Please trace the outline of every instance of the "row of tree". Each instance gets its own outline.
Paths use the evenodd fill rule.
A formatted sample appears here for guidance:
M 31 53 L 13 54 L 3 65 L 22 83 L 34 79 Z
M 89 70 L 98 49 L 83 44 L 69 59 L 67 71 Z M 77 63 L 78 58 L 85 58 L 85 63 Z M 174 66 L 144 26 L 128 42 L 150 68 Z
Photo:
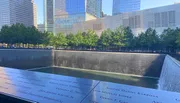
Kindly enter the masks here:
M 10 46 L 16 44 L 18 45 L 23 44 L 32 44 L 34 45 L 43 44 L 47 41 L 46 39 L 48 35 L 46 34 L 48 33 L 42 33 L 37 30 L 39 29 L 35 29 L 37 28 L 33 26 L 31 27 L 26 27 L 22 24 L 13 24 L 12 26 L 8 26 L 6 25 L 1 28 L 0 35 L 0 43 L 5 43 L 9 45 Z
M 169 52 L 173 52 L 180 48 L 180 29 L 178 28 L 174 29 L 170 29 L 170 28 L 164 30 L 162 34 L 158 34 L 155 30 L 150 28 L 143 32 L 137 36 L 134 36 L 134 35 L 129 27 L 119 27 L 113 31 L 109 29 L 103 31 L 100 37 L 93 31 L 91 30 L 86 31 L 88 32 L 78 32 L 77 34 L 73 34 L 71 33 L 67 35 L 62 34 L 64 33 L 59 33 L 55 35 L 52 33 L 47 32 L 43 32 L 43 33 L 39 31 L 34 27 L 26 27 L 22 24 L 15 24 L 11 26 L 3 26 L 0 32 L 0 43 L 4 43 L 10 45 L 14 45 L 16 44 L 17 46 L 23 44 L 27 45 L 31 45 L 38 46 L 36 45 L 51 46 L 52 46 L 56 48 L 64 47 L 62 48 L 81 49 L 90 49 L 111 50 L 133 50 L 131 49 L 141 50 L 145 49 L 152 50 L 168 50 Z

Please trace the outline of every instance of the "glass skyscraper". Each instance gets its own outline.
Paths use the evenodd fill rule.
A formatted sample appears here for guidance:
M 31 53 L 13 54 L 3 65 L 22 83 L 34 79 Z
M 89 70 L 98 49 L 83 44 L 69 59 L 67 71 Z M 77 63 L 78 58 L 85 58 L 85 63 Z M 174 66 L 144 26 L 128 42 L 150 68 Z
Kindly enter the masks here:
M 96 18 L 100 18 L 101 17 L 102 5 L 102 0 L 44 0 L 45 6 L 45 29 L 48 31 L 52 31 L 58 33 L 56 32 L 61 32 L 69 30 L 72 28 L 73 24 L 89 20 Z
M 34 24 L 34 15 L 33 17 L 34 12 L 33 8 L 34 2 L 34 0 L 0 0 L 0 29 L 5 25 L 9 25 L 9 26 L 13 24 L 20 23 L 24 24 L 26 26 L 33 26 Z
M 135 11 L 140 10 L 141 2 L 141 0 L 113 0 L 113 15 L 116 15 L 122 13 Z
M 54 9 L 53 11 L 54 5 L 54 0 L 44 0 L 44 17 L 45 21 L 44 19 L 45 30 L 50 32 L 54 32 L 53 27 L 54 23 L 54 19 L 53 14 L 54 16 Z

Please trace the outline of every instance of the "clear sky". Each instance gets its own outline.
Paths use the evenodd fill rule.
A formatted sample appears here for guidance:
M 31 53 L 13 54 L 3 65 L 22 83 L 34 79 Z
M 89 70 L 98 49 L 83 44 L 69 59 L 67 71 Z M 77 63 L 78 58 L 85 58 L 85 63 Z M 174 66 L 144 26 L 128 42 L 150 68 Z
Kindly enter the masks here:
M 180 0 L 141 0 L 141 9 L 145 9 L 150 8 L 161 6 L 173 4 L 176 2 L 180 2 Z M 37 6 L 38 12 L 38 24 L 43 23 L 44 19 L 43 14 L 43 0 L 34 0 Z M 102 9 L 105 14 L 111 15 L 112 13 L 112 4 L 113 0 L 101 0 L 103 1 L 103 5 Z

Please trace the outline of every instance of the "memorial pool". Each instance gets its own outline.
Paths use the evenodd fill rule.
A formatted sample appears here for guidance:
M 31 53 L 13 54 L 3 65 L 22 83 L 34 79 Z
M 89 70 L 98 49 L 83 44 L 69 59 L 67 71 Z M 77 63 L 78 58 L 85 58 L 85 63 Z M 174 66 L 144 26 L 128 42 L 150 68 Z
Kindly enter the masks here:
M 57 74 L 62 75 L 75 77 L 84 78 L 90 79 L 103 81 L 116 83 L 121 84 L 125 84 L 134 86 L 138 86 L 143 87 L 157 89 L 158 79 L 156 78 L 142 77 L 134 75 L 129 75 L 117 73 L 104 72 L 102 71 L 88 70 L 73 68 L 68 68 L 52 67 L 46 67 L 44 68 L 40 68 L 32 69 L 32 71 L 42 72 L 46 73 Z
M 180 103 L 180 94 L 178 93 L 165 91 L 146 88 L 126 85 L 108 82 L 105 82 L 96 80 L 92 80 L 83 78 L 77 78 L 68 76 L 49 74 L 50 73 L 31 72 L 33 71 L 22 70 L 10 68 L 0 67 L 0 94 L 6 95 L 4 96 L 0 95 L 0 103 L 176 103 Z M 9 101 L 7 102 L 7 100 L 11 100 Z

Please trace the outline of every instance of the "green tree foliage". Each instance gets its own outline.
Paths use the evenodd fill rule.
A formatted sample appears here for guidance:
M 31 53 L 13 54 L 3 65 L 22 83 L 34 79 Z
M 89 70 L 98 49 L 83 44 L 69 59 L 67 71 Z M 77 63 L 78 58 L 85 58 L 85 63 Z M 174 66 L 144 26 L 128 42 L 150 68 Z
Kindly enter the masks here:
M 150 28 L 148 29 L 147 29 L 145 33 L 141 33 L 138 37 L 134 38 L 136 42 L 135 43 L 137 47 L 144 48 L 154 49 L 159 46 L 160 40 L 160 39 L 156 31 Z
M 22 24 L 14 24 L 11 26 L 6 26 L 8 25 L 3 26 L 0 32 L 0 43 L 4 43 L 9 45 L 8 46 L 16 45 L 20 45 L 22 44 L 29 47 L 29 45 L 36 46 L 36 47 L 43 44 L 43 46 L 53 46 L 56 48 L 65 47 L 67 46 L 76 49 L 83 49 L 100 48 L 102 47 L 108 49 L 120 49 L 118 48 L 125 49 L 130 48 L 145 49 L 153 50 L 156 49 L 165 49 L 171 52 L 173 52 L 178 48 L 180 48 L 180 29 L 178 28 L 174 29 L 170 29 L 170 28 L 164 30 L 162 34 L 158 35 L 156 31 L 154 29 L 150 28 L 136 36 L 132 33 L 132 30 L 128 27 L 121 27 L 121 26 L 117 28 L 113 31 L 109 29 L 103 31 L 100 37 L 100 39 L 97 35 L 94 30 L 89 30 L 86 32 L 77 32 L 77 34 L 74 34 L 70 33 L 70 34 L 66 36 L 62 33 L 59 33 L 55 35 L 53 33 L 47 32 L 42 32 L 38 31 L 38 29 L 32 26 L 33 27 L 27 27 Z
M 38 31 L 38 29 L 33 26 L 31 27 L 26 27 L 22 24 L 16 23 L 18 24 L 14 24 L 11 26 L 3 26 L 0 32 L 0 42 L 3 43 L 10 44 L 8 45 L 18 44 L 20 45 L 21 43 L 26 44 L 30 44 L 35 45 L 44 44 L 48 45 L 49 43 L 50 38 L 49 37 L 50 34 L 46 32 L 42 33 Z
M 84 43 L 84 38 L 82 34 L 83 33 L 79 31 L 75 36 L 77 40 L 77 46 L 82 47 Z
M 112 31 L 109 29 L 106 30 L 102 32 L 99 42 L 100 40 L 100 45 L 104 46 L 105 47 L 109 47 L 111 45 L 112 41 L 112 37 L 113 31 Z
M 6 25 L 2 27 L 1 30 L 0 35 L 0 39 L 1 43 L 9 43 L 11 41 L 9 41 L 11 37 L 10 38 L 11 34 L 10 27 Z
M 75 35 L 71 33 L 70 34 L 66 36 L 67 42 L 69 46 L 74 47 L 78 46 L 78 40 L 76 36 L 77 35 Z
M 67 46 L 67 40 L 64 34 L 62 33 L 58 33 L 58 34 L 52 37 L 51 41 L 52 45 L 56 48 L 64 46 Z
M 124 28 L 122 28 L 121 26 L 119 27 L 115 30 L 116 31 L 112 33 L 112 46 L 119 47 L 124 47 L 125 46 L 125 42 L 126 38 L 125 37 L 125 33 Z
M 44 31 L 44 33 L 42 33 L 42 40 L 44 45 L 47 46 L 53 44 L 52 42 L 53 40 L 54 34 L 53 33 Z
M 160 40 L 160 39 L 156 31 L 150 28 L 149 29 L 148 28 L 146 32 L 145 32 L 148 37 L 148 42 L 147 40 L 148 44 L 147 42 L 148 45 L 148 48 L 154 49 L 154 48 L 158 47 Z
M 173 29 L 167 28 L 169 29 L 165 29 L 162 34 L 161 37 L 161 43 L 164 48 L 168 49 L 172 49 L 176 48 L 177 45 L 176 44 L 177 41 L 176 40 L 178 36 L 178 31 L 179 31 L 177 27 L 177 29 Z
M 131 29 L 129 28 L 131 27 L 125 27 L 124 29 L 125 39 L 126 37 L 125 42 L 125 46 L 128 47 L 134 47 L 134 34 L 133 34 Z
M 66 37 L 68 43 L 68 47 L 69 46 L 72 48 L 79 48 L 83 46 L 84 44 L 85 46 L 84 39 L 85 35 L 86 36 L 85 32 L 83 36 L 83 33 L 79 31 L 79 32 L 76 33 L 78 34 L 73 34 L 71 33 L 68 35 Z
M 177 33 L 176 41 L 177 47 L 180 48 L 180 32 Z
M 142 47 L 147 47 L 148 46 L 147 42 L 147 38 L 148 38 L 146 34 L 144 33 L 142 33 L 138 36 L 137 40 L 139 41 L 137 41 L 139 46 Z
M 88 32 L 87 33 L 83 35 L 83 40 L 84 38 L 83 43 L 84 45 L 89 48 L 97 46 L 97 43 L 99 38 L 96 33 L 92 30 L 88 30 Z

